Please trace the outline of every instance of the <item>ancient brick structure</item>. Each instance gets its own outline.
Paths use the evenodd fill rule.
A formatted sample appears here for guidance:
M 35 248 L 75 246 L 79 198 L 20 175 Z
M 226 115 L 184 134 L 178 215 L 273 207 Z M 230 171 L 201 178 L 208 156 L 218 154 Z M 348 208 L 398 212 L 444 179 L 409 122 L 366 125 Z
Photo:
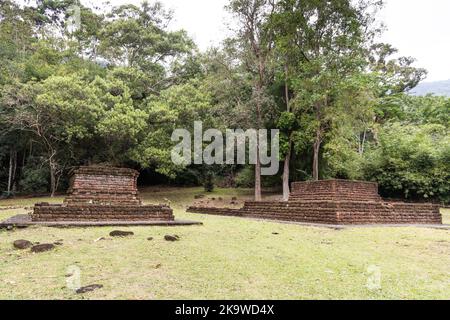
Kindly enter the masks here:
M 342 180 L 326 180 L 313 182 L 299 182 L 293 183 L 289 202 L 246 202 L 241 209 L 194 207 L 187 208 L 189 212 L 220 215 L 248 217 L 266 219 L 299 222 L 331 224 L 442 224 L 442 218 L 438 205 L 427 203 L 420 204 L 384 201 L 378 194 L 378 187 L 376 183 Z
M 360 181 L 338 180 L 324 180 L 320 181 L 296 182 L 292 183 L 292 192 L 290 196 L 291 201 L 323 200 L 356 201 L 381 201 L 381 198 L 378 193 L 378 187 L 377 183 Z
M 90 167 L 81 167 L 73 172 L 67 196 L 63 204 L 56 204 L 40 203 L 35 205 L 31 220 L 37 222 L 52 221 L 174 221 L 172 209 L 165 205 L 142 205 L 137 188 L 137 178 L 139 173 L 133 169 L 92 166 Z

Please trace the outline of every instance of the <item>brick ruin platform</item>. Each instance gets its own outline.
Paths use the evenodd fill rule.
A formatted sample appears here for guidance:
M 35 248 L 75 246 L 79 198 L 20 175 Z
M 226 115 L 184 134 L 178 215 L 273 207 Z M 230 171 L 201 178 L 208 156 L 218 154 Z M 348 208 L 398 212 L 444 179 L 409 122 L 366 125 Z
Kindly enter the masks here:
M 61 224 L 66 225 L 85 226 L 99 225 L 176 225 L 172 209 L 166 205 L 143 205 L 138 193 L 137 184 L 138 172 L 132 169 L 93 166 L 89 167 L 81 167 L 73 171 L 67 196 L 62 204 L 39 203 L 34 205 L 34 210 L 29 219 L 25 217 L 16 217 L 9 222 L 17 224 L 28 225 L 34 224 L 57 225 Z M 191 221 L 181 221 L 179 225 L 199 224 Z
M 239 209 L 223 208 L 201 206 L 189 207 L 188 212 L 196 213 L 254 218 L 305 223 L 340 225 L 394 224 L 442 224 L 442 218 L 438 205 L 429 203 L 410 203 L 385 201 L 378 195 L 378 184 L 370 182 L 339 180 L 324 180 L 312 182 L 296 182 L 292 184 L 292 192 L 288 202 L 275 201 L 265 202 L 245 202 L 243 207 Z

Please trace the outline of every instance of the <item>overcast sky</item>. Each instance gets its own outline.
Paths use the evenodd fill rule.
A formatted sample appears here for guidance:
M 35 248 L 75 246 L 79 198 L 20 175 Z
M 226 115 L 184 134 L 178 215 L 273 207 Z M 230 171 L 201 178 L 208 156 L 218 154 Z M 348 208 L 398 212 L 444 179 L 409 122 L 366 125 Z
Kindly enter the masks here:
M 384 22 L 388 29 L 383 36 L 383 40 L 390 43 L 400 50 L 401 55 L 414 56 L 417 60 L 417 66 L 425 68 L 430 72 L 426 81 L 446 80 L 450 78 L 450 0 L 385 0 L 386 5 L 379 18 Z M 214 44 L 218 44 L 228 33 L 226 25 L 231 21 L 224 8 L 228 0 L 160 0 L 166 7 L 174 10 L 175 18 L 171 25 L 173 29 L 182 28 L 188 31 L 202 50 Z M 141 0 L 109 0 L 113 4 L 133 3 L 138 5 Z M 85 0 L 84 3 L 92 2 L 92 0 Z

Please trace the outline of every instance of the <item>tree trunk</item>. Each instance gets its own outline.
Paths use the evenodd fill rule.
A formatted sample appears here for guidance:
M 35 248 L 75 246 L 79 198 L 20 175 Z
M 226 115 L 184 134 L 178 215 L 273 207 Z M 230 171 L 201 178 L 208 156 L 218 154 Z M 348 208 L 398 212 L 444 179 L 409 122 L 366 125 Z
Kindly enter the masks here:
M 54 197 L 56 192 L 57 185 L 56 168 L 56 163 L 51 159 L 49 160 L 50 178 L 50 185 L 51 197 Z
M 291 139 L 289 136 L 289 142 L 288 152 L 285 157 L 284 164 L 282 179 L 283 191 L 283 201 L 287 201 L 289 200 L 290 190 L 289 184 L 290 170 L 290 165 L 291 149 L 292 145 L 291 143 Z M 287 112 L 290 112 L 289 96 L 288 79 L 288 67 L 289 66 L 285 65 L 285 94 L 286 106 Z
M 261 191 L 261 166 L 259 156 L 259 152 L 258 150 L 257 161 L 255 165 L 255 201 L 259 201 L 258 202 L 262 200 Z
M 256 154 L 255 175 L 255 201 L 260 201 L 262 200 L 261 191 L 261 174 L 260 151 L 260 147 L 259 132 L 257 132 L 257 144 L 256 148 L 257 156 Z M 261 109 L 260 100 L 259 102 L 258 100 L 256 109 L 257 115 L 257 121 L 258 131 L 261 127 Z M 260 98 L 259 93 L 260 95 L 260 91 L 258 91 L 258 95 L 257 99 L 259 100 Z
M 15 192 L 17 188 L 16 184 L 16 180 L 17 164 L 17 152 L 18 151 L 14 150 L 13 155 L 13 160 L 12 177 L 12 184 L 11 188 L 13 192 Z
M 365 146 L 367 132 L 368 131 L 364 130 L 362 138 L 360 136 L 360 138 L 359 155 L 362 156 L 364 154 Z
M 318 129 L 316 133 L 316 136 L 315 141 L 313 147 L 313 179 L 314 181 L 318 181 L 319 179 L 319 155 L 321 143 L 321 138 L 320 129 Z
M 283 178 L 283 201 L 287 201 L 289 200 L 290 190 L 289 184 L 290 170 L 290 164 L 291 152 L 292 144 L 290 140 L 289 143 L 288 152 L 286 155 L 284 162 L 284 166 L 282 180 Z
M 13 151 L 11 148 L 10 153 L 9 169 L 8 180 L 8 185 L 7 189 L 8 195 L 11 192 L 12 186 L 13 167 Z

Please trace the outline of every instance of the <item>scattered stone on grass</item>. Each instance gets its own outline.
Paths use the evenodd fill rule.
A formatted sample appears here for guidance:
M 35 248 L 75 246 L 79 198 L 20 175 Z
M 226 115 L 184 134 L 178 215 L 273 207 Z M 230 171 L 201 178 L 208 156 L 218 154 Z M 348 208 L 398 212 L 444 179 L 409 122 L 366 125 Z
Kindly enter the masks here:
M 159 269 L 162 265 L 161 263 L 158 264 L 154 266 L 155 269 Z
M 103 288 L 103 285 L 99 284 L 94 284 L 90 285 L 87 286 L 83 287 L 82 287 L 76 290 L 76 293 L 79 294 L 90 292 L 95 290 Z
M 13 210 L 20 209 L 22 208 L 27 209 L 25 206 L 25 208 L 21 206 L 1 206 L 0 209 L 0 211 Z
M 201 199 L 205 197 L 203 194 L 197 194 L 199 195 L 195 195 L 194 198 L 197 199 Z
M 33 245 L 35 246 L 31 247 L 31 251 L 34 253 L 39 253 L 49 251 L 55 248 L 55 245 L 53 244 L 40 244 L 38 245 Z
M 13 245 L 16 249 L 20 249 L 21 250 L 30 248 L 33 244 L 30 241 L 21 239 L 19 240 L 14 241 Z
M 134 233 L 130 231 L 124 231 L 117 230 L 110 232 L 110 234 L 109 235 L 113 237 L 123 237 L 130 236 L 134 235 Z
M 177 235 L 165 235 L 164 238 L 166 241 L 170 241 L 174 242 L 175 241 L 179 241 L 180 239 L 181 238 Z
M 147 238 L 148 241 L 152 241 L 153 239 L 153 237 L 151 237 Z
M 273 235 L 279 235 L 279 233 L 277 232 L 272 232 Z

